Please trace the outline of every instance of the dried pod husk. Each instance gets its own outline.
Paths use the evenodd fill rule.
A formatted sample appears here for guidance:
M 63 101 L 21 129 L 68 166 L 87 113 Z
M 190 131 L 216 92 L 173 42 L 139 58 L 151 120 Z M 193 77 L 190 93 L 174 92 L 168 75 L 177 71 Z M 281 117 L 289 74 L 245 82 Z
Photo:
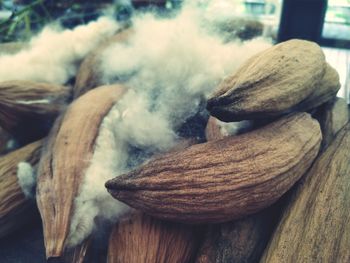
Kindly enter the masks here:
M 88 91 L 92 89 L 100 86 L 105 84 L 102 79 L 102 74 L 100 66 L 103 53 L 111 46 L 116 43 L 122 43 L 127 41 L 132 33 L 132 29 L 126 29 L 117 33 L 117 34 L 101 43 L 97 48 L 89 53 L 83 61 L 81 65 L 77 74 L 76 79 L 75 85 L 73 91 L 74 99 L 82 95 Z
M 287 263 L 302 262 L 350 262 L 350 194 L 350 150 L 350 124 L 348 123 L 337 135 L 335 139 L 325 151 L 321 154 L 303 180 L 298 186 L 294 194 L 291 199 L 290 204 L 286 209 L 280 222 L 269 245 L 265 251 L 263 258 L 260 262 L 277 263 L 283 262 Z
M 342 128 L 348 123 L 349 119 L 349 109 L 345 99 L 341 98 L 335 98 L 335 99 L 326 103 L 320 107 L 315 114 L 315 118 L 320 122 L 323 138 L 322 143 L 322 147 L 325 149 L 332 141 L 336 135 L 338 131 Z
M 326 66 L 325 58 L 321 48 L 315 43 L 303 40 L 294 39 L 276 45 L 254 56 L 241 66 L 239 70 L 233 75 L 227 78 L 219 85 L 218 91 L 208 99 L 207 107 L 211 114 L 221 120 L 226 121 L 235 121 L 264 118 L 268 116 L 278 116 L 290 111 L 290 109 L 308 97 L 319 85 L 325 72 Z
M 74 201 L 84 178 L 85 172 L 89 164 L 94 152 L 94 144 L 98 134 L 100 126 L 103 120 L 117 100 L 121 97 L 124 91 L 123 87 L 119 85 L 99 87 L 87 93 L 74 102 L 69 106 L 64 114 L 57 119 L 53 129 L 50 133 L 49 138 L 43 152 L 38 171 L 37 197 L 37 202 L 43 223 L 46 252 L 47 258 L 52 258 L 61 257 L 64 251 L 66 241 L 70 228 L 70 221 L 74 211 Z
M 194 227 L 177 223 L 162 221 L 138 212 L 135 212 L 120 220 L 114 227 L 110 237 L 108 253 L 108 263 L 143 263 L 153 262 L 164 263 L 186 263 L 193 262 L 198 247 L 199 239 L 198 232 Z
M 232 136 L 219 140 L 192 146 L 182 151 L 166 154 L 162 157 L 151 161 L 131 173 L 119 176 L 107 182 L 106 186 L 111 194 L 117 199 L 137 209 L 159 218 L 188 223 L 204 223 L 223 222 L 242 217 L 256 212 L 276 202 L 308 169 L 319 151 L 321 140 L 321 132 L 318 122 L 305 113 L 299 113 L 281 119 L 257 130 L 237 136 Z
M 45 83 L 40 83 L 28 81 L 21 81 L 18 80 L 14 81 L 0 82 L 0 126 L 13 135 L 25 143 L 42 138 L 47 134 L 54 120 L 65 107 L 69 96 L 69 89 L 65 87 L 57 85 Z
M 294 108 L 299 111 L 308 111 L 317 107 L 325 103 L 334 99 L 341 86 L 339 79 L 339 75 L 337 71 L 331 66 L 327 63 L 326 71 L 321 81 L 317 87 L 312 94 Z
M 39 162 L 42 143 L 42 141 L 37 141 L 13 152 L 0 157 L 0 238 L 4 237 L 8 234 L 18 229 L 35 218 L 37 214 L 37 210 L 34 202 L 26 197 L 21 188 L 18 182 L 17 174 L 18 164 L 21 162 L 27 162 L 34 166 Z

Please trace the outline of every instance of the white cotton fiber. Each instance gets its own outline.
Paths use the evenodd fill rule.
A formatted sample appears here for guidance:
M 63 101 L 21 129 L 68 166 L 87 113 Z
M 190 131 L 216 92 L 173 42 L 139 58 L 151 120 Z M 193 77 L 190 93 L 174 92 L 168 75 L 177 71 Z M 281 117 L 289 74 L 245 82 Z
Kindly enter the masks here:
M 86 172 L 85 179 L 75 203 L 76 207 L 70 230 L 69 245 L 74 246 L 86 238 L 94 228 L 94 220 L 96 216 L 106 219 L 115 219 L 121 214 L 126 211 L 127 207 L 111 197 L 104 187 L 106 181 L 126 172 L 138 165 L 152 153 L 163 152 L 168 150 L 176 144 L 178 138 L 177 131 L 187 119 L 197 114 L 206 97 L 212 92 L 220 81 L 226 76 L 233 73 L 245 60 L 254 54 L 270 46 L 269 42 L 263 39 L 258 39 L 243 43 L 238 40 L 233 43 L 224 44 L 220 38 L 209 35 L 208 31 L 203 27 L 202 18 L 198 11 L 190 5 L 186 5 L 176 18 L 166 19 L 161 19 L 149 14 L 136 16 L 133 21 L 133 34 L 126 43 L 116 43 L 103 53 L 101 68 L 106 83 L 122 82 L 129 89 L 126 93 L 105 118 L 100 129 L 92 162 Z
M 12 55 L 0 55 L 0 81 L 13 80 L 27 80 L 47 82 L 58 84 L 63 84 L 76 74 L 78 63 L 91 50 L 96 47 L 101 40 L 114 34 L 119 26 L 113 19 L 103 17 L 98 20 L 85 25 L 78 26 L 70 31 L 70 29 L 62 30 L 48 26 L 44 28 L 42 32 L 31 40 L 28 47 L 16 54 Z
M 30 163 L 24 162 L 20 162 L 17 167 L 17 174 L 18 182 L 23 192 L 27 198 L 29 198 L 33 196 L 33 190 L 36 184 L 36 180 L 35 175 L 33 168 Z

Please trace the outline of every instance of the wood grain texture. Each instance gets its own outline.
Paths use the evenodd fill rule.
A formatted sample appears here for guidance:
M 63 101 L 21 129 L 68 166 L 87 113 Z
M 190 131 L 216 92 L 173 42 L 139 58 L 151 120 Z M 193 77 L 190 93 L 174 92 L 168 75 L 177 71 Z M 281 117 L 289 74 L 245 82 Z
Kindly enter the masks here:
M 102 121 L 116 101 L 121 97 L 124 91 L 124 87 L 117 85 L 106 86 L 95 89 L 87 93 L 71 104 L 65 113 L 57 120 L 53 129 L 50 134 L 39 165 L 37 193 L 37 203 L 42 217 L 47 258 L 54 257 L 61 257 L 64 250 L 66 240 L 69 233 L 70 222 L 74 208 L 74 201 L 84 177 L 85 172 L 93 155 L 95 142 Z
M 257 130 L 237 136 L 228 137 L 221 140 L 195 145 L 185 150 L 167 154 L 151 161 L 131 173 L 119 176 L 107 182 L 106 186 L 111 194 L 116 198 L 137 209 L 159 218 L 189 223 L 206 223 L 230 221 L 257 212 L 275 202 L 305 173 L 318 153 L 321 141 L 321 132 L 318 122 L 305 113 L 301 113 L 286 117 Z
M 241 66 L 237 72 L 223 81 L 219 86 L 217 92 L 212 95 L 207 104 L 208 109 L 212 115 L 223 121 L 238 121 L 248 119 L 253 119 L 266 118 L 266 116 L 277 116 L 287 112 L 293 107 L 308 97 L 318 86 L 325 72 L 326 66 L 324 54 L 319 46 L 315 43 L 303 40 L 294 39 L 276 45 L 254 56 Z
M 189 226 L 176 223 L 168 222 L 159 220 L 138 212 L 134 212 L 121 220 L 113 229 L 110 238 L 108 254 L 108 263 L 184 263 L 192 263 L 198 247 L 199 240 L 198 234 L 194 227 Z
M 0 126 L 13 135 L 21 138 L 24 137 L 24 142 L 30 142 L 34 140 L 40 139 L 47 135 L 53 121 L 66 106 L 70 91 L 66 87 L 45 83 L 40 83 L 28 81 L 8 81 L 4 82 L 0 82 Z
M 275 263 L 314 262 L 339 262 L 341 263 L 350 262 L 350 189 L 350 124 L 347 124 L 337 135 L 335 139 L 316 161 L 304 180 L 299 186 L 276 231 L 271 242 L 265 252 L 261 262 Z
M 83 61 L 81 65 L 77 74 L 76 79 L 75 85 L 73 91 L 74 99 L 82 95 L 88 91 L 92 89 L 105 84 L 102 79 L 102 73 L 100 68 L 103 52 L 107 50 L 111 46 L 116 43 L 121 43 L 126 42 L 132 33 L 132 29 L 126 29 L 119 32 L 115 35 L 101 43 L 97 48 L 89 53 Z
M 37 215 L 37 211 L 35 206 L 35 202 L 25 197 L 19 184 L 18 185 L 17 170 L 17 165 L 21 162 L 29 162 L 32 166 L 36 166 L 39 161 L 42 141 L 37 141 L 11 153 L 0 157 L 0 238 L 2 238 L 8 234 L 18 229 Z

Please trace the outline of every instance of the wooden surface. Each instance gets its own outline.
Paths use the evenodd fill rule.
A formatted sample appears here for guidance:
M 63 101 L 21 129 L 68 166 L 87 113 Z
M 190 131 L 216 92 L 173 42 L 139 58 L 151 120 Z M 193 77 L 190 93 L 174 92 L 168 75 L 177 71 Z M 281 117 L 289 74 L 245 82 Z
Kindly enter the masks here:
M 339 262 L 341 263 L 350 262 L 350 194 L 350 124 L 347 124 L 337 135 L 335 139 L 326 150 L 317 160 L 298 188 L 294 195 L 291 203 L 284 214 L 282 219 L 267 249 L 261 262 L 271 263 L 320 262 Z
M 224 222 L 239 218 L 256 212 L 272 204 L 288 190 L 308 169 L 319 151 L 321 140 L 321 133 L 319 124 L 306 113 L 300 113 L 282 119 L 257 130 L 237 136 L 228 137 L 221 140 L 195 145 L 185 150 L 167 154 L 148 163 L 136 170 L 128 174 L 119 176 L 107 182 L 106 185 L 111 194 L 116 198 L 135 208 L 160 218 L 183 222 L 198 223 Z
M 114 104 L 122 95 L 124 90 L 120 85 L 102 87 L 89 92 L 71 104 L 65 113 L 56 121 L 55 125 L 50 134 L 41 159 L 38 172 L 37 198 L 37 202 L 43 222 L 46 252 L 47 257 L 61 257 L 64 250 L 66 240 L 69 233 L 70 222 L 74 208 L 74 201 L 77 195 L 84 176 L 84 172 L 88 166 L 93 154 L 94 144 L 99 131 L 100 126 L 104 118 Z

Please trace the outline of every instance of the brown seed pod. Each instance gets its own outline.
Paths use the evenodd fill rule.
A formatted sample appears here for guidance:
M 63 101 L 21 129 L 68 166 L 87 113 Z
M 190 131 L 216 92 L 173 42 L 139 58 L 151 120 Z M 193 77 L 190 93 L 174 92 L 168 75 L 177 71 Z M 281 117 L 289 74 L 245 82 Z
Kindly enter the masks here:
M 69 96 L 69 89 L 65 87 L 46 83 L 40 83 L 28 81 L 8 81 L 4 82 L 0 82 L 0 126 L 10 133 L 26 142 L 44 137 L 48 132 L 51 125 L 54 120 L 65 107 Z
M 106 86 L 95 89 L 87 93 L 71 104 L 63 115 L 57 120 L 53 129 L 50 134 L 40 162 L 38 173 L 37 200 L 43 223 L 46 252 L 47 258 L 56 257 L 61 257 L 65 248 L 65 244 L 70 228 L 70 222 L 74 209 L 74 201 L 79 191 L 79 188 L 83 181 L 85 172 L 93 155 L 95 141 L 98 135 L 101 123 L 116 101 L 121 97 L 124 92 L 124 88 L 118 84 L 111 86 Z
M 321 48 L 315 43 L 303 40 L 298 40 L 294 39 L 278 44 L 254 56 L 244 63 L 236 73 L 226 79 L 219 85 L 218 90 L 208 101 L 207 107 L 211 114 L 221 120 L 226 121 L 236 121 L 248 119 L 254 119 L 265 118 L 268 116 L 277 116 L 290 111 L 290 109 L 308 97 L 318 87 L 325 72 L 326 66 L 325 58 Z
M 158 218 L 190 223 L 208 223 L 229 221 L 258 211 L 272 204 L 286 192 L 308 169 L 319 151 L 321 140 L 321 131 L 318 122 L 305 113 L 299 113 L 281 119 L 257 130 L 237 136 L 228 137 L 221 140 L 191 146 L 185 150 L 167 154 L 147 163 L 131 173 L 119 176 L 107 182 L 106 186 L 111 194 L 117 199 Z

